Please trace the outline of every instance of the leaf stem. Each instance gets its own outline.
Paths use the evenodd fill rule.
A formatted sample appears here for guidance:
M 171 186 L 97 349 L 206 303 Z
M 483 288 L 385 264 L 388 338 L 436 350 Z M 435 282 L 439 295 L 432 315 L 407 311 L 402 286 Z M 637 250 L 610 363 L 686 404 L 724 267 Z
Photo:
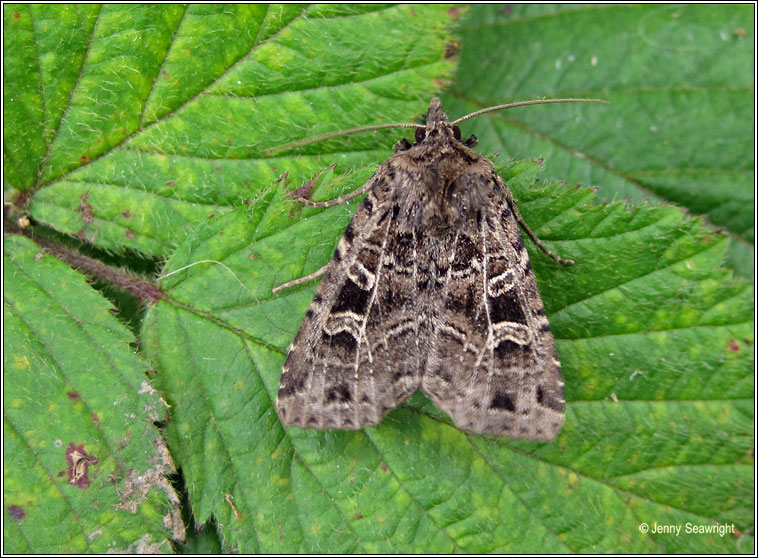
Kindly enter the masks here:
M 164 297 L 159 285 L 141 278 L 127 271 L 109 266 L 98 260 L 84 255 L 73 249 L 62 245 L 48 238 L 34 234 L 32 228 L 22 228 L 10 219 L 4 219 L 4 235 L 16 234 L 27 237 L 47 252 L 77 270 L 92 278 L 98 279 L 119 289 L 127 292 L 137 297 L 141 303 L 161 301 Z

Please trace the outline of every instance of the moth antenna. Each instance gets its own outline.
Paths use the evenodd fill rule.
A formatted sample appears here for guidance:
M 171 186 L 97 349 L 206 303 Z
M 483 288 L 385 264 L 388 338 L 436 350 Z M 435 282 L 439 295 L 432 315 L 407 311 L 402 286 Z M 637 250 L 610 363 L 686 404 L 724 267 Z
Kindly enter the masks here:
M 334 138 L 365 132 L 397 128 L 425 128 L 425 125 L 414 123 L 392 123 L 386 124 L 368 126 L 347 130 L 337 131 L 287 143 L 274 147 L 263 150 L 263 154 L 268 154 L 277 153 L 289 149 L 303 146 Z
M 543 104 L 572 103 L 594 103 L 609 104 L 608 101 L 596 99 L 578 99 L 568 98 L 566 99 L 548 99 L 524 101 L 506 104 L 485 108 L 469 114 L 455 120 L 450 124 L 454 125 L 479 115 L 500 110 L 530 105 Z

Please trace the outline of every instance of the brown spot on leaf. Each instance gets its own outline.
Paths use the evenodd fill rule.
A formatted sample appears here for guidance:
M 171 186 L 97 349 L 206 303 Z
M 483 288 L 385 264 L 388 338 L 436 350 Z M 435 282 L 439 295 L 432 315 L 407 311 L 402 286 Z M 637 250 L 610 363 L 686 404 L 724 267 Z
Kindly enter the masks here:
M 296 199 L 301 198 L 307 198 L 311 195 L 315 181 L 318 175 L 313 178 L 300 187 L 290 192 L 290 195 Z
M 444 57 L 447 59 L 454 57 L 458 53 L 460 44 L 456 41 L 446 44 L 445 49 Z
M 16 194 L 14 206 L 18 207 L 26 206 L 31 197 L 32 189 Z M 11 204 L 4 204 L 4 215 L 6 219 L 10 216 Z
M 324 168 L 317 173 L 317 175 L 307 182 L 302 186 L 296 189 L 289 192 L 289 195 L 297 199 L 303 198 L 307 199 L 310 196 L 318 178 L 324 170 Z M 337 166 L 336 162 L 327 168 L 327 170 L 333 170 Z
M 72 441 L 67 448 L 65 457 L 68 463 L 68 482 L 84 489 L 88 488 L 89 484 L 88 469 L 90 465 L 94 465 L 99 462 L 98 458 L 87 453 L 84 449 L 83 444 L 76 446 Z
M 124 218 L 129 219 L 131 217 L 131 213 L 127 210 L 123 212 L 122 215 Z
M 130 469 L 127 474 L 123 483 L 124 487 L 119 489 L 120 501 L 115 507 L 118 510 L 123 510 L 136 515 L 139 505 L 146 500 L 148 492 L 155 487 L 165 490 L 171 488 L 160 470 L 154 469 L 150 469 L 139 475 L 134 469 Z
M 732 339 L 730 339 L 728 343 L 729 349 L 732 352 L 738 352 L 740 349 L 739 345 Z
M 125 234 L 126 238 L 131 239 L 135 238 L 136 237 L 136 233 L 134 231 L 126 229 Z
M 90 161 L 90 160 L 86 155 L 82 155 L 80 158 L 80 163 L 85 164 L 89 163 Z
M 18 506 L 9 506 L 7 509 L 10 516 L 13 520 L 19 521 L 25 518 L 26 514 L 23 508 Z
M 386 463 L 382 462 L 380 466 L 383 472 L 387 472 L 388 471 L 388 467 Z
M 82 221 L 86 224 L 91 224 L 94 220 L 94 213 L 90 204 L 87 201 L 90 193 L 89 191 L 80 196 L 81 202 L 77 209 L 81 216 Z
M 153 441 L 157 456 L 149 458 L 154 467 L 139 473 L 133 469 L 129 469 L 124 478 L 119 480 L 117 488 L 120 501 L 115 507 L 116 510 L 124 510 L 135 515 L 140 504 L 146 500 L 148 493 L 155 488 L 164 493 L 171 505 L 170 518 L 164 517 L 164 525 L 168 520 L 175 540 L 185 540 L 185 529 L 181 519 L 181 511 L 179 497 L 165 476 L 177 473 L 171 456 L 163 440 L 159 438 Z
M 734 31 L 734 35 L 739 38 L 742 38 L 746 36 L 746 30 L 743 28 L 738 28 Z
M 69 399 L 73 401 L 77 401 L 81 399 L 81 397 L 78 393 L 73 391 L 70 391 L 66 393 L 66 394 Z
M 97 424 L 98 422 L 99 424 L 99 417 L 96 412 L 95 414 L 94 411 L 91 415 L 92 421 Z
M 175 185 L 175 181 L 168 181 L 164 183 L 166 185 L 172 187 Z
M 447 11 L 448 16 L 453 19 L 457 19 L 459 18 L 461 14 L 461 10 L 457 7 L 453 7 Z

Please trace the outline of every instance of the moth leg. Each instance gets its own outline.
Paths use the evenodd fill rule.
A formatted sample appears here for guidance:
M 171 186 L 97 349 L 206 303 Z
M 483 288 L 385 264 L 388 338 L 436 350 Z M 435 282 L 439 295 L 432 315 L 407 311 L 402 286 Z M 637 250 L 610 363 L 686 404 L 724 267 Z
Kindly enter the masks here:
M 276 293 L 282 290 L 290 288 L 307 282 L 319 277 L 323 275 L 328 265 L 328 264 L 318 270 L 304 277 L 284 283 L 272 289 L 272 293 Z
M 518 223 L 536 245 L 548 256 L 557 262 L 566 265 L 573 265 L 575 260 L 569 260 L 561 258 L 553 253 L 546 247 L 529 227 L 521 215 L 510 191 L 501 179 L 497 181 L 501 187 L 508 203 Z
M 296 197 L 297 201 L 311 207 L 322 208 L 326 208 L 338 205 L 341 205 L 358 196 L 363 194 L 373 186 L 373 181 L 369 180 L 362 186 L 358 189 L 335 199 L 322 202 L 314 202 L 302 197 Z

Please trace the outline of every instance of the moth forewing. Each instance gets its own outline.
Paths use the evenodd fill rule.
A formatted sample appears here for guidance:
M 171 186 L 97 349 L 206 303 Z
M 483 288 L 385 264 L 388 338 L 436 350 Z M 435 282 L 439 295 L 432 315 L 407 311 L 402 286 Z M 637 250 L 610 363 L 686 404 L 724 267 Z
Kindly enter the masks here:
M 517 222 L 554 260 L 571 263 L 551 255 L 523 221 L 504 181 L 495 173 L 492 163 L 472 149 L 475 137 L 461 141 L 460 131 L 448 119 L 438 99 L 431 100 L 425 127 L 417 129 L 415 145 L 403 140 L 395 145 L 397 153 L 386 160 L 360 190 L 368 192 L 340 241 L 285 361 L 276 407 L 283 425 L 322 429 L 359 429 L 376 423 L 420 388 L 456 425 L 471 432 L 535 440 L 552 440 L 564 422 L 563 380 L 548 322 Z

